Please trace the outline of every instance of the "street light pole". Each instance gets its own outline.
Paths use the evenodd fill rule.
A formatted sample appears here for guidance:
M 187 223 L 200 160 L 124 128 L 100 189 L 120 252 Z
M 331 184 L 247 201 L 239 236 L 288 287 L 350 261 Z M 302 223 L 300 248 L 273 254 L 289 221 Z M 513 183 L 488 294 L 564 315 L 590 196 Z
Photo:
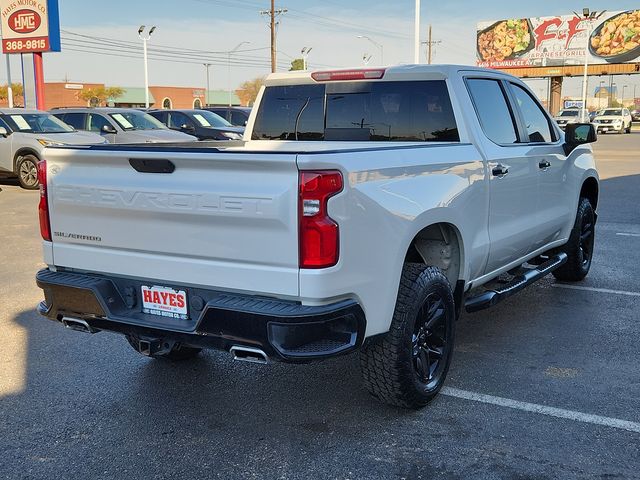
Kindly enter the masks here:
M 383 45 L 375 41 L 369 37 L 365 35 L 357 35 L 356 37 L 361 39 L 365 39 L 367 40 L 379 49 L 380 53 L 380 65 L 384 65 L 383 49 Z
M 306 71 L 308 66 L 307 61 L 309 54 L 312 49 L 312 47 L 303 47 L 301 51 L 303 62 L 303 70 Z
M 143 43 L 144 70 L 145 82 L 145 105 L 148 110 L 149 106 L 149 95 L 148 66 L 147 47 L 147 43 L 157 26 L 152 26 L 147 35 L 143 36 L 143 33 L 145 29 L 145 25 L 140 25 L 138 32 L 139 37 L 142 39 Z
M 602 90 L 605 83 L 605 82 L 601 80 L 599 84 L 598 97 L 598 109 L 601 110 L 602 108 Z
M 621 104 L 623 108 L 624 106 L 625 94 L 625 90 L 628 86 L 627 85 L 623 85 L 622 89 L 622 93 Z
M 231 55 L 237 51 L 241 46 L 246 44 L 250 44 L 252 42 L 246 41 L 241 42 L 228 52 L 228 106 L 230 107 L 232 102 L 231 83 Z
M 205 107 L 210 105 L 209 104 L 209 96 L 210 84 L 209 67 L 212 65 L 209 63 L 205 63 L 203 64 L 206 70 L 206 81 L 205 102 Z

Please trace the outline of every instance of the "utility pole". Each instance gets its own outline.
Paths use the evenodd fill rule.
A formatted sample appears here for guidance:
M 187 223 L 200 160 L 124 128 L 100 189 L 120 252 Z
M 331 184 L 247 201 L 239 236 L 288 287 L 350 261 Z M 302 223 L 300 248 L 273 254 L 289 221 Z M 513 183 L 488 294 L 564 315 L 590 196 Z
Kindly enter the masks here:
M 429 25 L 428 34 L 428 41 L 422 43 L 427 45 L 427 63 L 430 64 L 432 63 L 432 48 L 435 44 L 436 45 L 443 43 L 439 40 L 436 41 L 432 40 L 432 27 L 433 26 Z
M 415 5 L 414 28 L 414 63 L 417 64 L 419 63 L 420 53 L 419 54 L 420 48 L 420 0 L 415 0 Z
M 271 0 L 270 10 L 266 11 L 261 11 L 260 14 L 269 16 L 270 33 L 271 41 L 271 71 L 273 74 L 276 70 L 276 55 L 277 51 L 276 46 L 276 31 L 279 21 L 276 21 L 276 18 L 283 14 L 287 13 L 287 9 L 280 8 L 276 10 L 275 7 L 275 0 Z

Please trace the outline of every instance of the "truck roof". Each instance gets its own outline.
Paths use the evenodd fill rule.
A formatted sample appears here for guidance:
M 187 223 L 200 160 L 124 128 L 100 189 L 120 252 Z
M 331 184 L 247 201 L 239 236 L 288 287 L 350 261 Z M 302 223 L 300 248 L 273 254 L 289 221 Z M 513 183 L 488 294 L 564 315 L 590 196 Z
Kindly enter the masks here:
M 502 75 L 509 78 L 517 78 L 507 74 L 496 70 L 467 65 L 447 64 L 405 64 L 407 65 L 381 66 L 360 66 L 348 68 L 322 69 L 310 71 L 303 71 L 279 72 L 268 75 L 265 80 L 266 85 L 290 84 L 295 83 L 315 83 L 311 76 L 314 73 L 319 72 L 338 71 L 336 72 L 370 70 L 385 70 L 383 80 L 415 79 L 427 77 L 434 78 L 446 78 L 457 75 L 458 72 L 465 71 L 489 72 L 495 75 Z

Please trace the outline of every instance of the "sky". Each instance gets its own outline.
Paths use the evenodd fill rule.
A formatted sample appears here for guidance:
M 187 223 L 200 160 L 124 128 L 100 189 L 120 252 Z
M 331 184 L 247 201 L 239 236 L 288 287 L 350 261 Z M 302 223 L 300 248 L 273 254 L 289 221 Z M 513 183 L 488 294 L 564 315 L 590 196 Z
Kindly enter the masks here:
M 270 71 L 269 54 L 269 30 L 267 20 L 259 11 L 270 8 L 268 0 L 59 0 L 63 43 L 62 53 L 45 53 L 45 77 L 46 81 L 96 82 L 125 87 L 139 87 L 144 85 L 142 45 L 137 33 L 139 25 L 158 26 L 150 40 L 149 76 L 151 85 L 175 85 L 203 88 L 206 83 L 205 63 L 210 63 L 210 85 L 212 89 L 235 88 L 245 80 L 266 74 Z M 279 17 L 277 40 L 279 70 L 287 70 L 292 59 L 298 57 L 303 46 L 312 48 L 308 58 L 310 69 L 362 65 L 363 55 L 371 55 L 370 65 L 382 64 L 381 53 L 385 64 L 409 63 L 413 61 L 414 0 L 403 0 L 380 2 L 361 0 L 276 0 L 276 7 L 289 10 Z M 434 63 L 475 64 L 476 23 L 485 20 L 566 14 L 583 9 L 584 2 L 572 0 L 538 0 L 531 2 L 454 0 L 444 1 L 422 0 L 421 17 L 422 39 L 426 40 L 428 24 L 433 26 L 433 40 L 442 42 L 434 47 Z M 593 7 L 614 10 L 640 8 L 640 0 L 601 0 Z M 640 93 L 640 75 L 619 77 L 617 85 L 637 85 Z M 578 95 L 580 87 L 578 79 L 568 79 L 563 93 Z M 529 83 L 539 95 L 545 97 L 546 80 L 533 80 Z M 12 55 L 12 71 L 19 72 L 19 58 Z M 228 51 L 245 41 L 231 57 L 230 66 Z M 366 35 L 382 47 L 382 53 L 379 47 L 357 35 Z M 6 81 L 6 72 L 0 67 L 0 81 Z M 592 81 L 594 88 L 601 79 L 595 77 Z M 426 46 L 421 57 L 426 60 Z

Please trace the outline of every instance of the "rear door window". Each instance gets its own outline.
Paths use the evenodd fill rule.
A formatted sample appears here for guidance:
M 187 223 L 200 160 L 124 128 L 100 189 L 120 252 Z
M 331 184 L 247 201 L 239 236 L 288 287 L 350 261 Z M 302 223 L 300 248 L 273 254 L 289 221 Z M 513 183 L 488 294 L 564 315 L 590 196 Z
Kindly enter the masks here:
M 323 84 L 267 87 L 262 98 L 252 136 L 253 139 L 355 141 L 408 141 L 413 142 L 436 141 L 459 141 L 457 127 L 445 80 L 432 81 L 370 82 L 342 82 Z
M 170 128 L 179 129 L 186 125 L 187 126 L 194 126 L 192 120 L 185 114 L 181 112 L 169 112 L 169 118 L 168 125 Z
M 231 111 L 230 116 L 230 121 L 233 125 L 242 126 L 246 125 L 248 117 L 245 113 L 237 111 Z
M 466 81 L 469 92 L 482 128 L 486 136 L 494 143 L 504 145 L 518 143 L 514 118 L 509 108 L 505 94 L 498 80 L 488 79 L 471 78 Z

